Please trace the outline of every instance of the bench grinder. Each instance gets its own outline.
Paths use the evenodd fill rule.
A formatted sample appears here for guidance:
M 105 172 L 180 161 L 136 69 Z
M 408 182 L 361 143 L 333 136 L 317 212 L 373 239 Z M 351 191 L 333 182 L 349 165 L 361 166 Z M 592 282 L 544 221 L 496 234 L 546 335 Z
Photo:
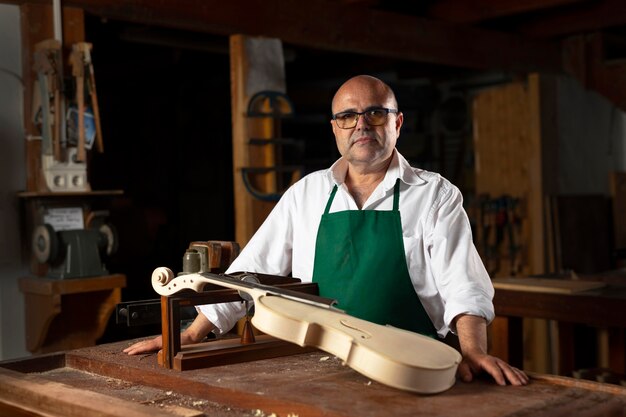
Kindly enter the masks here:
M 84 229 L 55 231 L 51 225 L 46 223 L 37 226 L 34 231 L 32 241 L 32 247 L 33 253 L 38 262 L 49 264 L 47 277 L 59 279 L 78 278 L 106 275 L 110 274 L 103 263 L 103 257 L 108 257 L 115 253 L 118 245 L 117 234 L 113 226 L 101 220 L 91 222 L 90 227 Z

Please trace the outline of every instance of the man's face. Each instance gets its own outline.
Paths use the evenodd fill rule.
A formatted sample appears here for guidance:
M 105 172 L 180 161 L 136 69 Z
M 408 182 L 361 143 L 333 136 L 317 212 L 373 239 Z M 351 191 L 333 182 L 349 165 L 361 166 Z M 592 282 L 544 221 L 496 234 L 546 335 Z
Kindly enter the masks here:
M 374 166 L 386 161 L 393 153 L 403 120 L 403 115 L 389 113 L 385 124 L 378 126 L 370 126 L 362 114 L 359 118 L 356 126 L 350 129 L 341 129 L 333 119 L 331 123 L 339 152 L 351 165 Z M 360 112 L 375 108 L 396 108 L 395 102 L 387 90 L 374 82 L 357 78 L 349 81 L 340 88 L 333 102 L 333 114 L 347 111 Z

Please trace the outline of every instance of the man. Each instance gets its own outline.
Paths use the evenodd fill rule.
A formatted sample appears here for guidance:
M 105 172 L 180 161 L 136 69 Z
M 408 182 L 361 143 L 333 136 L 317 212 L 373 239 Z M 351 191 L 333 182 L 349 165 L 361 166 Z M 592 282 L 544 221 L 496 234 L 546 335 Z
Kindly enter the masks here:
M 492 300 L 493 287 L 472 241 L 471 231 L 459 190 L 439 175 L 411 167 L 394 148 L 403 122 L 393 91 L 384 83 L 375 77 L 361 75 L 350 79 L 340 87 L 333 99 L 331 125 L 341 157 L 330 169 L 312 173 L 290 187 L 269 216 L 227 271 L 251 271 L 280 275 L 292 274 L 302 280 L 317 282 L 322 296 L 338 299 L 338 307 L 355 316 L 381 324 L 388 324 L 435 337 L 444 337 L 450 330 L 458 335 L 463 360 L 459 367 L 459 375 L 463 381 L 471 381 L 474 375 L 484 371 L 490 374 L 498 384 L 524 385 L 529 381 L 524 372 L 487 353 L 486 325 L 494 316 Z M 196 342 L 212 331 L 218 334 L 228 331 L 244 313 L 240 302 L 198 307 L 201 313 L 191 326 L 181 334 L 182 344 Z M 161 339 L 157 338 L 130 346 L 125 352 L 133 354 L 161 348 Z

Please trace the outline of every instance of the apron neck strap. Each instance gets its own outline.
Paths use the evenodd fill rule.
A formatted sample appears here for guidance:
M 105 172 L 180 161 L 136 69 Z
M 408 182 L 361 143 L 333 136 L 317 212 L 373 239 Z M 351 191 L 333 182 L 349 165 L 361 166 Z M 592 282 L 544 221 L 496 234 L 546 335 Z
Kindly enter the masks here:
M 393 211 L 398 211 L 399 207 L 399 195 L 400 181 L 399 177 L 396 181 L 394 188 Z M 338 188 L 336 184 L 335 184 L 326 205 L 325 209 L 324 214 L 328 214 L 336 193 Z
M 394 196 L 393 209 L 394 211 L 398 211 L 399 207 L 399 193 L 400 179 L 399 177 L 396 181 L 394 188 Z
M 327 203 L 324 213 L 324 214 L 328 214 L 333 201 L 338 188 L 336 184 L 335 184 L 332 191 Z

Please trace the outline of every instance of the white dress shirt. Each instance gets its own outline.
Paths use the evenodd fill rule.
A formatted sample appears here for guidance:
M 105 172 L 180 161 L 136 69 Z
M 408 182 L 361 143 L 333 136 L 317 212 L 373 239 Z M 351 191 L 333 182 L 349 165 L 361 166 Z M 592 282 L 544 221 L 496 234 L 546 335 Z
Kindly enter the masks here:
M 456 316 L 463 313 L 483 317 L 489 322 L 495 317 L 492 301 L 494 292 L 491 281 L 473 244 L 470 224 L 462 204 L 462 195 L 456 187 L 438 174 L 411 167 L 403 156 L 394 150 L 393 160 L 384 178 L 363 206 L 363 210 L 391 210 L 393 206 L 393 193 L 396 179 L 401 178 L 399 201 L 405 256 L 410 276 L 415 290 L 439 335 L 443 337 L 452 329 L 451 323 Z M 280 275 L 291 274 L 305 282 L 312 282 L 316 240 L 320 220 L 335 183 L 339 187 L 329 212 L 359 209 L 344 183 L 348 163 L 342 157 L 328 169 L 315 172 L 304 177 L 287 190 L 265 221 L 226 272 L 244 271 Z M 199 310 L 217 327 L 215 333 L 220 334 L 229 331 L 244 313 L 242 303 L 197 306 Z

